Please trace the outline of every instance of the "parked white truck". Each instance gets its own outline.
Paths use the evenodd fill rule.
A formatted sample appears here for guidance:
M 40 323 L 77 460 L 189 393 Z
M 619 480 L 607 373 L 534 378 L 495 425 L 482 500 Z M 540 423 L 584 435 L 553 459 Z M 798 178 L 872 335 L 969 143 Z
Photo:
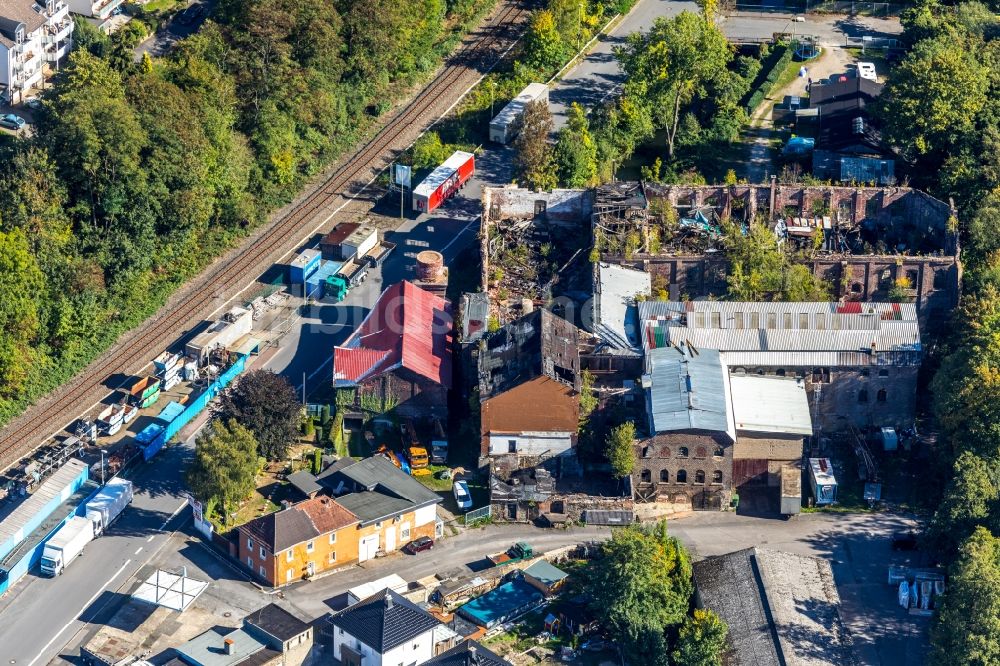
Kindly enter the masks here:
M 131 481 L 119 478 L 113 478 L 85 505 L 85 516 L 72 516 L 44 545 L 40 567 L 43 574 L 54 577 L 60 575 L 65 569 L 83 550 L 86 545 L 105 531 L 131 502 L 133 497 L 133 485 Z
M 45 543 L 41 560 L 41 571 L 46 575 L 53 577 L 60 575 L 71 562 L 82 553 L 86 545 L 94 539 L 94 525 L 90 519 L 78 516 L 73 516 Z
M 133 485 L 131 481 L 119 478 L 113 478 L 86 504 L 85 515 L 93 522 L 95 537 L 101 535 L 133 499 Z

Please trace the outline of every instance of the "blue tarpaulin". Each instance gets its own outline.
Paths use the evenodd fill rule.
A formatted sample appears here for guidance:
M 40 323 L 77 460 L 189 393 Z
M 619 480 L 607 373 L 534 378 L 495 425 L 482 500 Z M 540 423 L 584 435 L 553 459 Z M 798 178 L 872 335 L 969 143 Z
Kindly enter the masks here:
M 465 604 L 458 609 L 459 614 L 473 622 L 488 629 L 499 623 L 509 621 L 530 610 L 542 601 L 544 595 L 536 588 L 520 578 L 506 583 L 487 593 Z
M 783 154 L 788 155 L 805 155 L 811 153 L 815 146 L 815 139 L 807 137 L 793 136 L 787 142 L 783 149 Z

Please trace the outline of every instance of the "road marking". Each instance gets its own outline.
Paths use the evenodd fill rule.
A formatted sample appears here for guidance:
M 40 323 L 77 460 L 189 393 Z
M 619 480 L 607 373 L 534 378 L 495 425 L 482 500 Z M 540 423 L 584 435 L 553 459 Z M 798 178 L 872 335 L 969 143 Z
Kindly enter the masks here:
M 147 538 L 146 542 L 148 543 L 152 541 L 155 537 L 155 535 L 151 535 Z
M 141 546 L 135 551 L 134 555 L 138 555 L 143 549 L 143 547 Z
M 444 246 L 440 251 L 442 254 L 454 243 L 467 231 L 478 221 L 472 221 L 467 224 L 463 229 L 458 232 L 455 237 Z
M 187 502 L 185 501 L 170 515 L 158 529 L 158 531 L 162 532 L 170 521 L 186 506 Z
M 78 614 L 69 622 L 64 625 L 41 650 L 37 656 L 27 666 L 33 666 L 44 654 L 59 637 L 64 632 L 75 622 L 79 619 L 80 615 L 89 607 L 122 572 L 131 562 L 129 558 L 108 580 L 83 606 Z

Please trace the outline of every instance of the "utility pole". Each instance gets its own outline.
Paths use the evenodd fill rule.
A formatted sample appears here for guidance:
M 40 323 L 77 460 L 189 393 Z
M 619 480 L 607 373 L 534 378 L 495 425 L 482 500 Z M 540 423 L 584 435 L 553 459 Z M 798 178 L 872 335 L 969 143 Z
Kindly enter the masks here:
M 101 485 L 104 486 L 105 484 L 105 456 L 107 452 L 104 448 L 100 450 L 101 456 Z
M 306 374 L 303 370 L 302 377 L 302 403 L 304 407 L 306 404 Z

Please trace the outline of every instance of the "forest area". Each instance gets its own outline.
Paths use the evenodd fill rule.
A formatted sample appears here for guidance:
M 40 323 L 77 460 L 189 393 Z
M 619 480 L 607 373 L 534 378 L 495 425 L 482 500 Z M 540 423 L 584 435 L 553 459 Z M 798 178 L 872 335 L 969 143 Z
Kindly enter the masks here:
M 133 49 L 146 32 L 136 21 L 110 38 L 83 21 L 77 22 L 76 47 L 46 96 L 34 138 L 1 137 L 0 144 L 0 234 L 0 424 L 7 422 L 31 401 L 60 385 L 128 330 L 152 314 L 176 288 L 261 223 L 271 211 L 290 200 L 309 179 L 347 149 L 415 83 L 431 74 L 464 31 L 492 6 L 491 0 L 419 0 L 405 4 L 382 0 L 220 0 L 210 21 L 196 34 L 180 42 L 168 57 L 134 59 Z
M 952 5 L 926 0 L 904 11 L 902 17 L 909 52 L 887 84 L 879 103 L 885 135 L 906 165 L 911 184 L 943 199 L 953 198 L 958 208 L 964 267 L 962 306 L 954 316 L 948 337 L 933 346 L 929 371 L 934 417 L 940 432 L 938 458 L 931 466 L 942 495 L 930 523 L 926 544 L 949 569 L 949 591 L 932 629 L 933 652 L 928 662 L 947 666 L 1000 664 L 1000 233 L 997 226 L 1000 208 L 1000 25 L 996 3 L 968 2 Z

